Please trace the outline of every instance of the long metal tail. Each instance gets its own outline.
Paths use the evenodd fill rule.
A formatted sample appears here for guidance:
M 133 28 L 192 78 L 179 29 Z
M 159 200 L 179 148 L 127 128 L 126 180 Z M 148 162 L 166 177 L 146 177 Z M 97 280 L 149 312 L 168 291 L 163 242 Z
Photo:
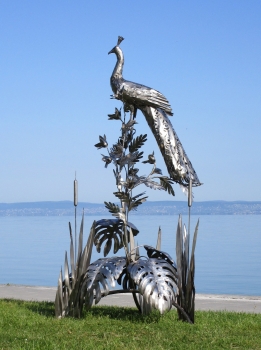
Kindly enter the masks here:
M 151 130 L 154 135 L 163 157 L 170 177 L 176 182 L 183 186 L 188 187 L 190 178 L 192 179 L 192 186 L 200 186 L 201 184 L 195 171 L 171 123 L 166 113 L 162 110 L 147 106 L 140 109 L 144 115 Z

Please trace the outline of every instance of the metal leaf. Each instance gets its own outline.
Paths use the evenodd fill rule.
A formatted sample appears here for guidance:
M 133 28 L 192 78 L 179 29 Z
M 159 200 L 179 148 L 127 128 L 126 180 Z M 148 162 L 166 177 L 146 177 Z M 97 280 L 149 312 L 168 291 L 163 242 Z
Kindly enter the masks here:
M 112 239 L 108 238 L 110 239 L 107 239 L 107 241 L 104 247 L 104 256 L 105 258 L 108 254 L 111 248 L 112 244 Z
M 69 221 L 70 240 L 70 258 L 71 272 L 72 288 L 74 287 L 75 281 L 75 269 L 74 252 L 73 239 L 71 225 Z
M 130 239 L 130 257 L 132 261 L 135 261 L 136 252 L 135 249 L 135 245 L 133 233 L 131 228 L 129 229 Z
M 198 221 L 195 230 L 194 234 L 192 247 L 190 260 L 190 264 L 188 270 L 187 282 L 186 289 L 186 302 L 187 310 L 186 310 L 190 316 L 192 322 L 194 323 L 194 315 L 195 295 L 194 279 L 195 269 L 195 255 L 194 257 L 196 243 L 198 230 L 199 223 L 199 219 Z
M 147 256 L 150 258 L 158 258 L 162 259 L 166 261 L 171 265 L 174 267 L 175 271 L 177 271 L 177 266 L 175 262 L 171 256 L 167 253 L 160 250 L 156 249 L 153 247 L 146 245 L 144 245 L 144 248 L 147 252 Z M 177 272 L 176 275 L 177 277 Z
M 126 223 L 126 212 L 124 208 L 122 208 L 121 207 L 120 212 L 116 213 L 113 213 L 112 216 L 116 217 L 123 222 Z
M 141 135 L 132 140 L 132 141 L 129 146 L 129 150 L 130 152 L 134 152 L 138 150 L 141 146 L 142 147 L 147 140 L 147 134 L 143 135 Z
M 58 282 L 58 286 L 55 299 L 55 315 L 58 319 L 59 318 L 63 317 L 64 313 L 63 296 L 63 285 L 62 278 L 63 280 L 62 273 L 62 268 L 59 274 Z
M 78 247 L 78 253 L 77 262 L 78 262 L 82 253 L 83 239 L 83 235 L 84 219 L 84 213 L 83 211 L 82 218 L 80 228 L 79 238 Z
M 69 268 L 68 263 L 67 252 L 65 252 L 65 256 L 64 271 L 64 283 L 65 287 L 67 287 L 70 294 L 71 286 L 70 288 L 69 277 Z
M 152 174 L 157 174 L 162 175 L 162 170 L 156 167 L 155 167 L 153 171 L 152 170 Z
M 174 183 L 171 179 L 165 176 L 161 176 L 160 179 L 160 183 L 168 193 L 174 196 L 175 196 L 174 190 L 173 190 L 172 186 Z
M 103 219 L 96 221 L 95 231 L 94 244 L 98 252 L 102 251 L 101 250 L 101 246 L 105 243 L 104 251 L 105 257 L 111 249 L 113 240 L 114 244 L 114 255 L 123 247 L 124 224 L 122 220 L 118 219 Z M 134 236 L 136 236 L 139 232 L 136 226 L 129 222 L 127 223 L 128 243 L 129 241 L 129 233 L 131 228 Z M 109 240 L 112 243 L 108 243 Z
M 139 295 L 139 303 L 141 311 L 143 315 L 147 315 L 151 313 L 152 309 L 152 304 L 149 299 L 149 302 L 146 301 L 144 297 L 140 294 Z
M 157 250 L 161 250 L 161 229 L 159 226 L 158 235 L 156 247 Z
M 104 137 L 100 136 L 99 135 L 99 140 L 100 142 L 96 144 L 95 143 L 95 147 L 97 147 L 97 149 L 104 148 L 106 148 L 108 145 L 106 138 L 106 135 L 102 136 Z
M 108 114 L 109 120 L 120 120 L 121 118 L 121 111 L 116 108 L 115 109 L 115 113 L 113 114 Z
M 182 256 L 182 286 L 183 292 L 185 291 L 185 287 L 187 282 L 187 274 L 188 262 L 188 258 L 189 258 L 187 254 L 188 252 L 188 246 L 189 242 L 187 238 L 187 232 L 186 227 L 187 226 L 183 225 L 183 229 L 182 233 L 183 237 Z
M 96 221 L 94 221 L 92 226 L 90 232 L 87 243 L 82 254 L 81 253 L 81 258 L 78 264 L 79 272 L 78 277 L 82 275 L 86 270 L 90 263 L 92 252 L 92 248 L 94 240 L 95 234 Z
M 128 285 L 128 279 L 126 265 L 125 265 L 117 280 L 117 282 L 121 287 L 122 285 L 123 289 L 127 289 L 128 288 L 127 283 Z
M 165 190 L 163 186 L 158 183 L 154 181 L 150 180 L 147 179 L 147 180 L 143 182 L 146 186 L 152 189 L 157 190 L 155 189 L 161 190 Z
M 104 202 L 105 206 L 109 211 L 111 213 L 118 213 L 120 210 L 119 206 L 114 204 L 115 203 L 108 202 Z
M 147 197 L 143 197 L 136 200 L 133 198 L 132 197 L 129 205 L 129 211 L 133 210 L 137 210 L 137 207 L 143 203 L 144 202 L 145 202 L 148 197 L 146 196 Z
M 112 258 L 103 258 L 96 261 L 89 265 L 85 275 L 83 285 L 85 289 L 86 293 L 85 298 L 85 305 L 89 308 L 91 307 L 95 294 L 95 303 L 97 304 L 100 300 L 102 296 L 108 295 L 109 291 L 109 282 L 111 287 L 115 287 L 115 280 L 118 280 L 126 265 L 126 261 L 125 257 L 114 257 Z
M 183 250 L 183 244 L 182 225 L 182 219 L 180 215 L 179 217 L 176 235 L 176 251 L 177 267 L 178 281 L 179 297 L 182 297 L 182 270 Z
M 120 242 L 118 236 L 115 234 L 113 234 L 114 244 L 114 254 L 116 254 L 120 248 Z
M 137 241 L 137 246 L 135 252 L 136 252 L 135 255 L 135 260 L 138 260 L 140 256 L 139 248 L 138 243 Z
M 197 237 L 199 224 L 199 220 L 198 220 L 195 230 L 194 234 L 192 247 L 191 254 L 191 259 L 195 257 L 194 256 L 196 244 Z M 191 265 L 190 267 L 190 271 L 192 269 Z
M 176 297 L 176 273 L 174 267 L 165 260 L 159 258 L 155 259 L 152 258 L 147 260 L 143 260 L 139 259 L 137 262 L 129 264 L 128 268 L 127 268 L 131 278 L 138 287 L 140 293 L 148 305 L 146 306 L 150 309 L 154 308 L 159 310 L 161 314 L 171 309 L 172 303 Z
M 183 237 L 184 251 L 184 255 L 185 269 L 187 269 L 189 265 L 189 240 L 190 242 L 189 237 L 189 232 L 187 230 L 185 224 L 183 227 Z

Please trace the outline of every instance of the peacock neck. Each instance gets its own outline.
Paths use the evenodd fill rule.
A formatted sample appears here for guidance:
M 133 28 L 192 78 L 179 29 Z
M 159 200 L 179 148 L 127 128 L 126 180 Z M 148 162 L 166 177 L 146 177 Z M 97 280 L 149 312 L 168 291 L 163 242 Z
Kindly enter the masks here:
M 122 78 L 123 67 L 124 63 L 124 58 L 123 53 L 119 46 L 117 46 L 115 52 L 115 53 L 117 57 L 117 61 L 114 70 L 113 69 L 112 77 L 117 78 Z

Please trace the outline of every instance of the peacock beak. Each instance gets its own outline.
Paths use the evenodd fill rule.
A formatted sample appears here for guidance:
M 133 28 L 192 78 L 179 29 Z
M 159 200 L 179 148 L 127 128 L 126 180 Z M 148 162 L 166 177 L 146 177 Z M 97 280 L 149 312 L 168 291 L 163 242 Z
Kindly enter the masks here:
M 115 47 L 110 51 L 109 50 L 108 54 L 114 53 L 114 51 Z

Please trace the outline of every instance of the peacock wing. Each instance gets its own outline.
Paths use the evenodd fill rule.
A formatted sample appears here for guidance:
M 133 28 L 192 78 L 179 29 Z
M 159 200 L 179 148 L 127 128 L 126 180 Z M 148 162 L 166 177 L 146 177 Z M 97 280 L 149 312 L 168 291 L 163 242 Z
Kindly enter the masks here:
M 138 109 L 142 106 L 150 106 L 155 108 L 159 108 L 165 111 L 165 113 L 169 115 L 173 115 L 171 107 L 168 101 L 165 96 L 158 91 L 149 87 L 129 81 L 123 80 L 120 87 L 119 91 L 121 95 L 122 99 L 130 104 L 135 105 Z

